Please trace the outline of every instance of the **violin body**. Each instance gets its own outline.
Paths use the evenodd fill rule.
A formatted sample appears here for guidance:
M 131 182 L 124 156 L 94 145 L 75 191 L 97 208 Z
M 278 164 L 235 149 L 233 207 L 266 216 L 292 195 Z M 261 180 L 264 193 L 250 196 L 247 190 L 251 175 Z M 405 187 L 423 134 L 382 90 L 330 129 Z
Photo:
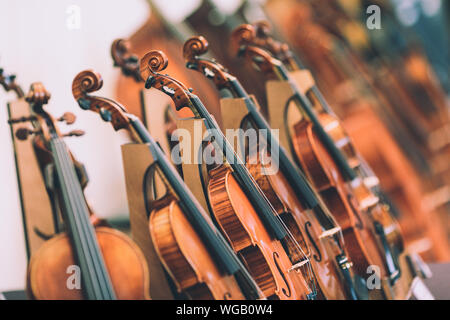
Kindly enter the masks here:
M 363 177 L 363 183 L 362 183 L 354 189 L 356 198 L 360 204 L 371 202 L 370 197 L 371 199 L 374 195 L 369 188 L 366 183 L 371 177 L 365 172 L 359 156 L 352 143 L 351 139 L 341 124 L 340 121 L 333 116 L 326 113 L 320 113 L 319 118 L 321 123 L 325 129 L 330 128 L 327 132 L 346 158 L 352 168 L 357 171 L 359 175 Z M 397 248 L 399 253 L 404 250 L 403 236 L 399 225 L 395 219 L 392 216 L 387 205 L 383 205 L 378 203 L 373 207 L 370 206 L 371 212 L 375 219 L 383 225 L 388 242 Z
M 71 267 L 77 264 L 74 259 L 71 243 L 67 234 L 62 233 L 45 242 L 31 259 L 28 267 L 27 286 L 28 293 L 31 298 L 41 300 L 78 300 L 83 299 L 82 289 L 75 288 L 70 289 L 69 284 L 74 284 L 76 273 Z M 133 300 L 149 299 L 149 271 L 144 257 L 137 245 L 121 232 L 105 227 L 99 227 L 95 229 L 98 242 L 112 283 L 118 299 Z M 77 281 L 81 284 L 79 277 Z
M 309 292 L 307 284 L 301 273 L 293 270 L 289 272 L 291 263 L 280 242 L 273 240 L 268 233 L 258 215 L 232 175 L 230 170 L 224 166 L 220 166 L 210 171 L 210 178 L 208 186 L 208 194 L 213 213 L 220 228 L 225 235 L 234 251 L 242 258 L 250 273 L 264 294 L 269 299 L 292 300 L 305 300 Z
M 336 267 L 336 261 L 333 259 L 339 254 L 333 245 L 326 239 L 320 239 L 321 228 L 316 219 L 312 217 L 313 213 L 302 206 L 287 180 L 279 170 L 274 174 L 267 174 L 261 162 L 257 162 L 250 159 L 247 163 L 248 169 L 283 221 L 298 243 L 312 263 L 312 267 L 315 273 L 315 280 L 318 285 L 318 295 L 331 300 L 346 299 L 346 290 L 339 272 Z M 290 252 L 292 257 L 296 260 L 300 260 L 301 257 L 296 257 L 295 252 Z
M 333 214 L 341 227 L 351 260 L 354 264 L 355 272 L 364 279 L 368 278 L 367 268 L 372 265 L 380 266 L 382 279 L 386 274 L 383 259 L 374 232 L 371 230 L 367 215 L 359 210 L 359 205 L 352 192 L 348 187 L 330 155 L 315 134 L 311 123 L 304 121 L 300 121 L 294 127 L 294 134 L 292 138 L 293 147 L 296 155 L 301 165 L 323 198 L 328 207 L 333 210 Z M 373 296 L 374 290 L 370 290 Z
M 224 275 L 218 268 L 200 237 L 195 231 L 176 202 L 167 198 L 163 200 L 169 203 L 153 210 L 150 215 L 149 225 L 150 231 L 155 248 L 162 262 L 176 285 L 178 292 L 186 294 L 191 299 L 196 300 L 217 299 L 215 300 L 244 299 L 239 287 L 233 277 Z

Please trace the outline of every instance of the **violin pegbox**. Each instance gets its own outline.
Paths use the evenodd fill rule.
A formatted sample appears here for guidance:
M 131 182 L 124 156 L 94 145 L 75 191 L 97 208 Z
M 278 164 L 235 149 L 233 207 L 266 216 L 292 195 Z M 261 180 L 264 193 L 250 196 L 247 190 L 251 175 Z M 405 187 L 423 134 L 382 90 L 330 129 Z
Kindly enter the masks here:
M 124 39 L 115 39 L 111 46 L 111 55 L 114 62 L 114 66 L 120 67 L 123 73 L 127 76 L 132 76 L 137 82 L 141 82 L 142 80 L 140 72 L 139 63 L 139 58 L 135 55 L 130 53 L 130 45 L 128 41 Z
M 274 39 L 271 34 L 272 29 L 270 23 L 266 21 L 259 21 L 253 24 L 255 30 L 255 36 L 252 42 L 257 46 L 266 49 L 274 55 L 283 61 L 286 61 L 293 58 L 293 55 L 288 45 L 285 43 L 280 42 Z
M 154 88 L 161 91 L 170 97 L 173 101 L 177 110 L 180 110 L 185 107 L 190 107 L 191 103 L 189 94 L 193 90 L 187 88 L 179 81 L 169 76 L 158 73 L 158 72 L 165 70 L 168 64 L 168 58 L 162 51 L 154 50 L 144 55 L 144 56 L 140 61 L 140 70 L 141 76 L 145 81 L 145 88 L 147 89 Z
M 263 49 L 256 47 L 255 43 L 257 40 L 256 33 L 256 29 L 253 25 L 247 24 L 243 24 L 235 29 L 232 33 L 231 38 L 231 46 L 234 52 L 237 56 L 241 56 L 248 60 L 255 67 L 259 70 L 265 73 L 272 73 L 274 66 L 282 65 L 280 61 L 272 57 L 268 52 Z
M 32 121 L 33 125 L 33 129 L 26 127 L 18 128 L 15 133 L 16 137 L 20 140 L 27 140 L 30 135 L 38 135 L 42 136 L 44 141 L 49 141 L 53 133 L 59 135 L 59 132 L 54 123 L 54 119 L 42 107 L 49 102 L 51 95 L 41 82 L 36 82 L 30 85 L 30 89 L 25 98 L 25 100 L 29 103 L 32 110 L 32 116 L 31 116 L 23 121 L 15 121 L 20 122 Z
M 232 77 L 222 65 L 213 60 L 204 59 L 200 59 L 200 56 L 207 53 L 209 44 L 206 39 L 202 36 L 194 36 L 189 39 L 184 43 L 183 50 L 183 56 L 185 59 L 187 68 L 198 71 L 202 73 L 208 78 L 214 81 L 215 85 L 219 88 L 225 87 L 227 85 L 228 81 Z
M 16 76 L 14 75 L 8 75 L 4 73 L 4 69 L 0 67 L 0 85 L 2 85 L 6 91 L 10 91 L 11 90 L 15 92 L 18 98 L 19 97 L 20 98 L 24 96 L 24 93 L 21 87 L 15 82 Z
M 95 92 L 101 89 L 103 82 L 101 75 L 92 70 L 86 70 L 79 73 L 74 79 L 72 85 L 72 92 L 75 99 L 83 110 L 90 110 L 99 114 L 104 121 L 110 122 L 115 130 L 126 129 L 129 125 L 129 115 L 124 107 L 112 100 L 100 97 L 88 95 L 90 93 Z

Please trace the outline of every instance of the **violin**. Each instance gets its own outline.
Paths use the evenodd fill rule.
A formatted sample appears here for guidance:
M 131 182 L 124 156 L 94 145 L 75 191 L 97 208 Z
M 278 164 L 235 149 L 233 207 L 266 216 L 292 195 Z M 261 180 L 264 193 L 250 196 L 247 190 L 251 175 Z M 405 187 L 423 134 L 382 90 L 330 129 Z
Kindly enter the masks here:
M 103 83 L 100 75 L 92 70 L 87 70 L 78 74 L 73 81 L 73 95 L 82 109 L 93 111 L 100 114 L 103 120 L 110 122 L 115 130 L 125 129 L 130 131 L 136 142 L 148 145 L 154 160 L 146 174 L 149 178 L 144 182 L 144 186 L 151 185 L 155 172 L 161 176 L 166 188 L 166 194 L 158 199 L 149 199 L 146 204 L 149 217 L 149 229 L 156 250 L 166 270 L 176 285 L 178 291 L 191 299 L 260 299 L 264 297 L 243 265 L 216 228 L 209 217 L 187 187 L 179 174 L 141 122 L 138 117 L 131 114 L 120 104 L 112 100 L 89 95 L 101 89 Z
M 211 211 L 219 228 L 223 233 L 233 249 L 242 259 L 260 289 L 268 299 L 294 300 L 303 299 L 314 299 L 318 296 L 312 272 L 305 272 L 309 276 L 305 279 L 303 269 L 311 270 L 310 261 L 277 213 L 229 142 L 225 137 L 214 119 L 198 97 L 194 94 L 179 81 L 168 76 L 158 73 L 167 67 L 168 60 L 162 51 L 152 51 L 143 56 L 140 62 L 141 77 L 145 80 L 145 88 L 156 88 L 171 97 L 177 110 L 188 108 L 193 112 L 196 118 L 203 119 L 208 132 L 216 136 L 209 141 L 215 146 L 215 150 L 223 156 L 223 162 L 208 171 L 209 177 L 205 191 Z M 295 257 L 302 258 L 292 263 L 290 252 L 295 252 Z
M 346 242 L 349 246 L 358 246 L 357 253 L 352 259 L 361 273 L 371 265 L 378 265 L 389 280 L 390 285 L 394 285 L 401 275 L 397 260 L 398 256 L 403 250 L 403 239 L 397 223 L 391 215 L 387 206 L 381 204 L 378 197 L 371 192 L 352 168 L 345 157 L 325 129 L 308 99 L 302 94 L 293 81 L 281 61 L 274 58 L 264 50 L 251 44 L 255 35 L 254 28 L 250 25 L 243 25 L 235 30 L 232 36 L 233 45 L 236 51 L 257 66 L 262 72 L 275 74 L 278 79 L 288 81 L 292 88 L 294 93 L 291 99 L 303 115 L 303 119 L 294 126 L 294 135 L 292 139 L 292 145 L 300 165 L 306 172 L 310 179 L 323 196 L 329 207 L 335 208 L 334 214 L 345 235 L 349 238 Z
M 346 298 L 357 299 L 358 295 L 354 286 L 351 268 L 352 263 L 348 260 L 340 228 L 321 200 L 317 196 L 306 177 L 295 166 L 287 155 L 287 153 L 271 135 L 271 129 L 252 99 L 242 86 L 237 78 L 232 75 L 221 65 L 214 60 L 203 59 L 200 57 L 208 51 L 208 42 L 203 36 L 189 38 L 184 45 L 183 52 L 188 68 L 200 72 L 213 81 L 218 90 L 229 90 L 234 97 L 244 99 L 252 126 L 267 133 L 266 143 L 269 150 L 276 150 L 280 169 L 274 174 L 265 174 L 263 164 L 259 161 L 247 160 L 247 166 L 266 196 L 275 204 L 275 208 L 299 243 L 305 243 L 305 250 L 310 257 L 313 251 L 309 248 L 314 248 L 314 254 L 311 260 L 313 269 L 316 273 L 320 291 L 328 299 L 341 299 Z M 250 153 L 248 157 L 256 157 Z
M 58 205 L 61 209 L 65 230 L 54 236 L 43 244 L 30 260 L 27 272 L 27 289 L 31 298 L 36 299 L 77 299 L 100 300 L 125 299 L 149 299 L 149 277 L 147 264 L 141 251 L 126 235 L 116 230 L 106 227 L 94 227 L 89 219 L 89 210 L 84 197 L 81 185 L 76 174 L 73 160 L 63 140 L 64 135 L 60 133 L 54 118 L 44 110 L 43 106 L 48 103 L 50 95 L 43 85 L 38 82 L 32 84 L 26 99 L 33 111 L 37 127 L 33 132 L 22 130 L 21 134 L 25 137 L 32 132 L 52 156 L 50 160 L 55 169 L 55 179 Z M 70 272 L 75 272 L 71 275 L 77 278 L 79 283 L 72 286 L 68 285 Z

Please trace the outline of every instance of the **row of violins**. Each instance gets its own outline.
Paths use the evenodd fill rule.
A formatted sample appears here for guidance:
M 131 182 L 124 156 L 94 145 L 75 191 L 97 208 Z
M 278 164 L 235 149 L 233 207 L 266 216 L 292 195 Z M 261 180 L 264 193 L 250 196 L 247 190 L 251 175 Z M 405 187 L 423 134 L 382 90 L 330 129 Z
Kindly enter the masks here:
M 221 113 L 216 106 L 218 95 L 207 79 L 198 74 L 186 73 L 183 59 L 178 56 L 185 39 L 200 33 L 210 42 L 210 53 L 229 69 L 257 99 L 264 115 L 269 115 L 267 88 L 276 77 L 270 70 L 262 77 L 253 71 L 253 63 L 229 55 L 229 43 L 222 38 L 241 24 L 260 19 L 271 21 L 274 27 L 265 22 L 254 24 L 257 44 L 282 61 L 294 78 L 307 69 L 311 70 L 317 83 L 305 92 L 315 105 L 329 113 L 336 113 L 342 120 L 356 147 L 380 181 L 372 179 L 374 183 L 379 183 L 386 195 L 385 202 L 391 203 L 391 210 L 401 225 L 407 246 L 429 261 L 448 261 L 450 257 L 449 237 L 450 227 L 448 216 L 450 211 L 450 120 L 447 96 L 414 35 L 400 24 L 389 1 L 382 0 L 370 1 L 361 0 L 347 1 L 323 0 L 269 0 L 261 4 L 245 0 L 232 12 L 223 12 L 213 1 L 203 0 L 200 6 L 179 23 L 170 23 L 159 8 L 150 1 L 152 12 L 148 21 L 128 39 L 135 53 L 141 56 L 154 47 L 163 49 L 171 61 L 170 74 L 189 86 L 195 86 L 196 90 L 217 120 L 221 124 Z M 135 77 L 122 76 L 117 84 L 117 97 L 139 116 L 144 116 L 138 107 L 141 84 L 134 81 Z M 366 7 L 375 4 L 381 9 L 382 29 L 370 30 L 366 27 Z M 283 42 L 275 40 L 272 34 Z M 355 159 L 354 164 L 362 163 Z M 187 115 L 181 110 L 180 115 Z
M 180 296 L 195 299 L 280 299 L 284 300 L 323 299 L 395 299 L 399 287 L 409 288 L 411 279 L 404 276 L 408 271 L 420 273 L 421 267 L 409 259 L 413 271 L 402 269 L 399 262 L 400 256 L 405 254 L 403 235 L 378 184 L 367 184 L 375 176 L 354 147 L 339 120 L 329 108 L 316 102 L 325 100 L 318 88 L 314 86 L 314 99 L 304 94 L 292 77 L 286 65 L 268 52 L 258 37 L 255 26 L 243 25 L 233 31 L 231 46 L 236 54 L 243 57 L 259 70 L 290 84 L 293 94 L 290 100 L 304 117 L 294 125 L 291 140 L 294 159 L 271 134 L 271 127 L 244 86 L 219 63 L 200 57 L 208 51 L 208 41 L 201 36 L 191 38 L 184 43 L 183 56 L 189 69 L 196 70 L 212 81 L 219 91 L 227 90 L 227 95 L 244 100 L 250 126 L 260 130 L 267 129 L 267 139 L 258 143 L 279 154 L 270 160 L 278 162 L 279 172 L 269 175 L 265 174 L 266 167 L 257 154 L 250 152 L 244 160 L 240 158 L 201 99 L 181 82 L 161 72 L 168 66 L 168 60 L 164 52 L 153 50 L 140 59 L 129 53 L 126 41 L 116 40 L 111 48 L 115 63 L 147 89 L 157 89 L 171 98 L 177 110 L 187 109 L 195 118 L 202 119 L 206 128 L 221 133 L 221 139 L 210 140 L 210 144 L 224 161 L 208 168 L 205 190 L 210 210 L 206 212 L 188 188 L 179 172 L 139 119 L 114 100 L 91 95 L 102 88 L 102 77 L 93 70 L 82 71 L 73 80 L 72 93 L 80 107 L 97 113 L 116 130 L 124 129 L 129 131 L 135 142 L 147 145 L 155 162 L 145 174 L 145 187 L 158 175 L 164 182 L 168 192 L 160 199 L 148 199 L 146 204 L 151 237 L 163 265 L 175 285 Z M 26 96 L 12 77 L 1 74 L 0 81 L 7 90 L 13 90 L 30 104 L 31 116 L 26 119 L 12 119 L 13 123 L 30 121 L 34 129 L 20 128 L 15 135 L 21 140 L 34 133 L 34 145 L 44 153 L 40 160 L 52 163 L 55 169 L 57 195 L 66 231 L 48 240 L 30 260 L 27 281 L 30 295 L 37 299 L 85 298 L 90 299 L 146 299 L 149 291 L 149 272 L 143 254 L 133 242 L 120 232 L 93 222 L 77 172 L 77 163 L 67 148 L 55 120 L 44 108 L 51 96 L 41 83 L 34 83 Z M 82 287 L 73 291 L 67 287 L 67 267 L 76 264 L 81 269 Z M 382 286 L 369 286 L 372 266 Z M 66 122 L 71 122 L 70 115 L 65 115 Z M 347 144 L 336 144 L 345 138 Z

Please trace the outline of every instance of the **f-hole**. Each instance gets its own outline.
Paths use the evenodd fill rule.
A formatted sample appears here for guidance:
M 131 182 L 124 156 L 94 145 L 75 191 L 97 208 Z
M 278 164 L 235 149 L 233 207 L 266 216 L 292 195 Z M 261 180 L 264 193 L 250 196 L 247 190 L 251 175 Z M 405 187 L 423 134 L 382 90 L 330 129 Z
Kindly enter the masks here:
M 290 297 L 291 297 L 291 290 L 286 278 L 278 262 L 279 256 L 277 252 L 274 252 L 273 254 L 273 258 L 276 266 L 284 282 L 285 282 L 286 288 L 282 288 L 282 291 L 285 296 Z M 287 291 L 286 289 L 287 287 Z
M 314 247 L 318 255 L 314 254 L 313 257 L 317 262 L 323 261 L 322 260 L 322 255 L 317 245 L 311 235 L 309 229 L 312 225 L 310 221 L 307 221 L 305 224 L 305 231 L 310 241 Z

